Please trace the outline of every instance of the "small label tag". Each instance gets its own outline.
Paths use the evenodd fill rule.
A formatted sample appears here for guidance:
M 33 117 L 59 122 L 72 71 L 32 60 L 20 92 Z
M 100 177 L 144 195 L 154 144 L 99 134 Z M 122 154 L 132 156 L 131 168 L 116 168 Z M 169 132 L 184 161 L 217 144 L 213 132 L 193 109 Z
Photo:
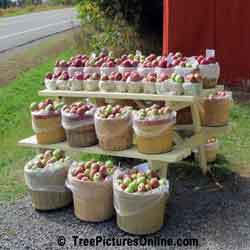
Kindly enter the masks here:
M 187 60 L 187 62 L 193 64 L 197 63 L 197 61 L 193 55 L 192 57 L 188 57 Z
M 136 56 L 142 56 L 142 52 L 138 50 L 136 50 Z
M 96 53 L 92 52 L 94 53 L 91 53 L 91 57 L 94 58 L 96 58 Z
M 206 58 L 211 57 L 215 57 L 215 50 L 213 49 L 206 49 Z

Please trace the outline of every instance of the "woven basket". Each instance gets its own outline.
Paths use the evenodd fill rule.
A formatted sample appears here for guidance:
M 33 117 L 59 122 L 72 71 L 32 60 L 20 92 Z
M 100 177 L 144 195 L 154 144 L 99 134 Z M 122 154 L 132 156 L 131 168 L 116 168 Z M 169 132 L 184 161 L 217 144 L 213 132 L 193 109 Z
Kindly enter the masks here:
M 114 214 L 113 199 L 113 195 L 112 182 L 104 182 L 100 183 L 90 182 L 83 182 L 69 176 L 69 180 L 73 194 L 74 210 L 75 216 L 80 219 L 86 221 L 95 222 L 99 222 L 107 220 L 111 218 Z
M 215 88 L 217 84 L 218 80 L 219 79 L 214 78 L 214 79 L 203 78 L 203 88 L 206 89 Z
M 203 106 L 204 110 L 204 114 L 203 121 L 205 126 L 223 126 L 227 124 L 229 119 L 229 112 L 231 103 L 229 98 L 212 99 L 208 99 L 208 98 L 204 100 Z
M 66 136 L 69 146 L 76 147 L 85 147 L 97 144 L 97 138 L 96 136 L 94 124 L 90 125 L 85 125 L 79 128 L 72 129 L 70 130 L 66 129 Z
M 95 121 L 96 131 L 99 142 L 100 147 L 105 150 L 116 151 L 118 151 L 123 150 L 128 148 L 132 145 L 133 139 L 133 131 L 130 116 L 129 118 L 123 119 L 115 119 L 111 120 L 105 119 L 99 119 Z
M 37 191 L 30 191 L 32 201 L 32 205 L 35 209 L 40 210 L 52 210 L 62 208 L 67 206 L 71 204 L 72 202 L 72 194 L 70 191 L 60 192 Z
M 216 139 L 216 142 L 207 144 L 205 144 L 205 151 L 207 162 L 210 163 L 215 161 L 217 157 L 218 149 L 218 142 Z
M 191 110 L 190 107 L 187 107 L 177 111 L 176 120 L 176 124 L 181 125 L 187 124 L 191 124 L 193 123 Z
M 139 152 L 147 154 L 158 154 L 167 152 L 171 150 L 173 145 L 173 127 L 174 126 L 170 125 L 160 133 L 158 132 L 161 131 L 163 126 L 166 126 L 166 124 L 160 125 L 142 125 L 137 124 L 138 129 L 142 132 L 140 136 L 137 132 L 135 138 L 137 149 Z M 144 136 L 143 133 L 146 133 L 153 134 L 151 135 L 153 136 Z M 155 133 L 157 135 L 153 135 Z
M 118 212 L 117 215 L 117 224 L 120 229 L 128 233 L 138 235 L 145 235 L 155 233 L 160 230 L 164 223 L 165 211 L 166 203 L 168 195 L 166 193 L 158 202 L 149 207 L 144 208 L 143 207 L 141 212 L 133 215 L 120 216 Z M 136 199 L 135 201 L 135 207 L 136 205 Z
M 39 144 L 48 144 L 57 143 L 63 141 L 65 141 L 65 132 L 61 125 L 61 117 L 59 116 L 55 116 L 44 118 L 37 118 L 36 116 L 32 116 L 33 127 L 37 128 L 35 130 L 38 145 Z

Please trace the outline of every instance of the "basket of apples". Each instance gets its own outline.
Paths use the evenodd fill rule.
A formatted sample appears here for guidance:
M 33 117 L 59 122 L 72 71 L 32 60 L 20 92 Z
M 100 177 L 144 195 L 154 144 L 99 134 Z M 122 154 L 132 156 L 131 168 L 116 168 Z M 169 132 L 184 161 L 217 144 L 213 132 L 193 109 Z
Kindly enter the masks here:
M 144 77 L 143 82 L 142 80 L 143 84 L 143 92 L 147 94 L 155 94 L 156 90 L 155 84 L 157 80 L 157 74 L 155 73 L 150 73 Z
M 75 147 L 84 147 L 93 145 L 97 144 L 97 139 L 95 131 L 94 120 L 94 114 L 96 109 L 94 105 L 90 104 L 85 104 L 82 102 L 76 102 L 69 105 L 65 105 L 62 109 L 62 124 L 64 129 L 65 129 L 67 141 L 70 146 Z
M 74 77 L 73 76 L 76 72 L 81 73 L 83 73 L 84 67 L 84 59 L 83 61 L 81 55 L 78 56 L 72 59 L 68 68 L 68 72 L 70 77 Z
M 184 95 L 195 96 L 200 96 L 202 91 L 202 80 L 201 75 L 197 72 L 189 74 L 185 77 L 185 81 L 183 85 L 184 93 Z
M 210 162 L 214 162 L 216 160 L 219 147 L 219 144 L 217 139 L 215 138 L 210 138 L 205 145 L 205 151 L 207 162 L 212 163 Z
M 136 145 L 139 152 L 147 154 L 157 154 L 167 152 L 171 150 L 173 143 L 173 126 L 175 122 L 175 112 L 173 112 L 167 107 L 161 107 L 155 104 L 145 109 L 140 109 L 139 111 L 135 111 L 133 115 L 133 127 L 136 137 Z
M 155 68 L 158 64 L 157 56 L 155 54 L 151 54 L 145 58 L 141 57 L 140 58 L 140 64 L 139 64 L 137 69 L 138 73 L 144 77 L 148 75 L 149 73 L 153 73 L 155 72 Z
M 113 105 L 109 105 L 98 108 L 95 114 L 95 124 L 96 132 L 99 142 L 100 147 L 105 150 L 117 151 L 122 150 L 129 148 L 132 144 L 133 136 L 132 122 L 131 115 L 132 108 L 128 106 L 123 107 L 119 105 L 111 106 Z
M 223 126 L 227 124 L 229 119 L 229 113 L 232 100 L 231 96 L 228 92 L 222 91 L 220 91 L 215 94 L 204 98 L 203 103 L 204 112 L 203 115 L 203 122 L 205 126 Z
M 176 95 L 182 95 L 184 91 L 183 86 L 184 81 L 184 77 L 179 74 L 175 73 L 173 73 L 169 79 L 167 81 L 167 85 L 170 90 L 170 93 Z
M 200 71 L 200 73 L 203 79 L 203 87 L 204 89 L 215 88 L 217 84 L 220 74 L 220 67 L 215 57 L 207 57 L 207 58 L 202 55 L 201 55 L 197 57 L 196 58 L 198 65 L 198 67 Z
M 111 218 L 114 214 L 113 199 L 112 176 L 115 168 L 112 161 L 101 162 L 94 160 L 89 161 L 76 163 L 70 170 L 68 174 L 68 178 L 66 183 L 67 187 L 71 190 L 73 194 L 74 210 L 75 215 L 80 219 L 86 221 L 96 222 L 100 222 Z
M 72 195 L 70 191 L 65 187 L 65 183 L 67 176 L 68 171 L 70 167 L 73 162 L 70 158 L 65 156 L 64 152 L 60 150 L 47 150 L 43 153 L 38 155 L 33 159 L 26 164 L 24 168 L 24 172 L 25 182 L 28 187 L 29 188 L 32 200 L 32 205 L 35 209 L 42 210 L 49 210 L 56 209 L 64 207 L 68 205 L 72 202 Z
M 126 232 L 133 234 L 142 235 L 154 233 L 160 230 L 164 222 L 164 218 L 166 202 L 169 195 L 169 184 L 166 178 L 160 178 L 159 174 L 155 171 L 150 170 L 145 163 L 129 170 L 122 170 L 118 169 L 116 170 L 113 178 L 114 204 L 117 216 L 117 223 L 120 229 Z
M 33 102 L 30 106 L 31 113 L 32 117 L 32 127 L 34 132 L 35 132 L 38 145 L 39 144 L 50 144 L 60 142 L 65 140 L 65 132 L 62 126 L 61 121 L 61 108 L 62 108 L 64 104 L 59 102 L 54 101 L 50 99 L 46 99 L 46 100 L 39 103 Z
M 115 75 L 116 74 L 120 74 L 116 72 L 112 72 L 111 75 L 104 74 L 102 75 L 101 76 L 99 83 L 99 88 L 101 91 L 108 92 L 115 92 L 116 89 L 116 85 L 114 81 L 112 80 L 111 80 L 111 76 Z M 113 76 L 112 78 L 113 79 Z

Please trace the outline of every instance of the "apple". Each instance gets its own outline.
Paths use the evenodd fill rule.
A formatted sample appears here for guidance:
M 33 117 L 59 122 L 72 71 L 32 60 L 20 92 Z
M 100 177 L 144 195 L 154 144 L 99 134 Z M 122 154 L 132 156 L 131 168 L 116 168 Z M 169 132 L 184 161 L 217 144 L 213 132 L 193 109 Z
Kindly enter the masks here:
M 167 61 L 163 60 L 161 60 L 158 65 L 158 67 L 162 68 L 166 68 L 167 66 Z
M 159 187 L 160 184 L 159 183 L 158 179 L 155 177 L 150 180 L 150 184 L 153 190 L 154 189 L 156 188 Z
M 184 78 L 180 75 L 177 74 L 174 79 L 175 82 L 180 83 L 184 83 Z
M 30 110 L 33 111 L 38 109 L 38 104 L 35 102 L 34 102 L 30 104 Z
M 99 172 L 102 176 L 106 176 L 107 174 L 107 167 L 105 165 L 101 165 L 99 169 Z
M 77 179 L 81 180 L 84 176 L 85 175 L 81 172 L 77 174 L 76 177 Z
M 95 173 L 93 177 L 93 181 L 98 182 L 102 180 L 101 174 L 98 172 L 96 173 Z
M 142 183 L 144 184 L 146 180 L 146 177 L 142 176 L 137 179 L 137 183 L 138 185 Z
M 165 178 L 161 178 L 159 181 L 160 186 L 166 185 L 167 182 Z
M 100 80 L 104 81 L 108 81 L 109 80 L 109 76 L 105 74 L 103 74 L 100 79 Z
M 73 175 L 71 176 L 76 176 L 80 173 L 82 173 L 82 168 L 78 166 L 79 167 L 74 168 L 71 173 Z
M 125 183 L 122 183 L 119 185 L 123 191 L 124 190 L 128 187 L 127 186 Z
M 126 177 L 123 179 L 123 183 L 128 186 L 132 181 L 131 178 L 127 177 Z
M 59 159 L 64 156 L 64 152 L 62 150 L 58 149 L 57 149 L 53 152 L 53 156 L 57 159 Z
M 91 181 L 90 180 L 87 176 L 84 176 L 80 179 L 85 182 L 87 181 Z
M 53 73 L 49 72 L 48 72 L 45 77 L 47 79 L 52 80 L 53 76 Z
M 140 183 L 138 186 L 137 191 L 140 192 L 146 192 L 147 191 L 145 186 L 144 183 Z
M 73 79 L 76 80 L 83 81 L 84 79 L 84 74 L 80 72 L 75 72 L 73 76 Z

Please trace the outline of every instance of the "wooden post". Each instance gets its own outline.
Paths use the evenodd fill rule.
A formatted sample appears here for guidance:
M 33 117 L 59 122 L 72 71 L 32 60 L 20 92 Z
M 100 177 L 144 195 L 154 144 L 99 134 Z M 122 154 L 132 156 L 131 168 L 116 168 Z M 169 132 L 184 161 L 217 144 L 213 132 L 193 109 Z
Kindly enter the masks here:
M 168 164 L 167 162 L 159 161 L 148 161 L 148 162 L 150 169 L 155 170 L 159 170 L 159 176 L 165 178 L 167 178 Z

